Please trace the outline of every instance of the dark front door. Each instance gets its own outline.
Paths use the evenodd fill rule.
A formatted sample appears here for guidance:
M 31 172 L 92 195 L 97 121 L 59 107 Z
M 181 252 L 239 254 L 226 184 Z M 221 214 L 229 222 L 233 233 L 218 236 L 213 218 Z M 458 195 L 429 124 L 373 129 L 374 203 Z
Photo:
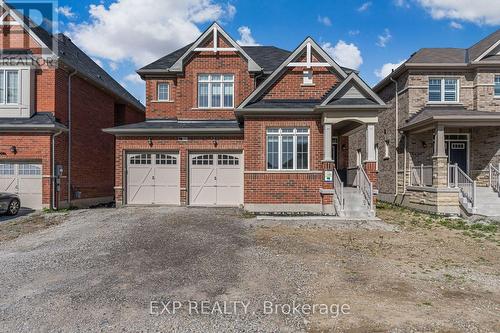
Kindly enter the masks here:
M 449 159 L 449 163 L 452 165 L 457 164 L 466 174 L 468 169 L 467 160 L 467 152 L 468 148 L 467 145 L 467 141 L 449 141 L 447 145 L 447 154 Z

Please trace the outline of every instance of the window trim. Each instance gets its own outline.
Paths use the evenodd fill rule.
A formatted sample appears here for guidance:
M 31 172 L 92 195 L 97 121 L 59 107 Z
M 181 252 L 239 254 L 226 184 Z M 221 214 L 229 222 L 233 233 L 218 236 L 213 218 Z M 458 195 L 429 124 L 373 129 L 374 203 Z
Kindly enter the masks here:
M 197 75 L 196 90 L 196 109 L 209 109 L 216 110 L 223 109 L 230 110 L 235 108 L 235 89 L 236 75 L 233 73 L 200 73 Z M 212 107 L 212 83 L 220 83 L 221 87 L 220 98 L 221 96 L 221 106 Z M 232 98 L 231 102 L 232 106 L 224 106 L 224 83 L 232 83 L 233 87 L 232 92 Z M 200 106 L 200 88 L 200 83 L 208 83 L 208 101 L 207 106 Z M 211 76 L 218 76 L 222 77 L 220 81 L 213 81 Z M 229 75 L 233 76 L 231 81 L 225 81 L 223 77 Z M 200 81 L 200 76 L 208 76 L 208 80 Z
M 427 104 L 460 104 L 460 79 L 459 77 L 451 76 L 444 76 L 436 77 L 430 76 L 429 78 L 428 76 L 427 93 Z M 447 80 L 456 80 L 456 100 L 454 101 L 445 101 L 445 81 Z M 433 80 L 440 80 L 441 84 L 441 100 L 439 101 L 430 101 L 430 81 Z
M 170 83 L 168 82 L 157 82 L 156 97 L 156 101 L 159 102 L 169 102 L 173 100 L 171 100 L 170 87 Z M 160 86 L 162 85 L 166 85 L 167 87 L 167 99 L 160 99 Z
M 0 75 L 2 75 L 4 80 L 3 85 L 4 92 L 3 93 L 3 102 L 0 102 L 0 106 L 16 106 L 21 104 L 21 95 L 20 97 L 21 89 L 21 70 L 18 68 L 1 67 L 0 70 Z M 8 101 L 7 80 L 7 72 L 16 72 L 17 74 L 17 101 L 13 103 L 9 103 Z
M 275 172 L 303 172 L 311 170 L 311 142 L 310 127 L 305 127 L 298 126 L 296 127 L 270 127 L 266 128 L 265 137 L 265 159 L 266 171 Z M 282 160 L 282 135 L 293 135 L 293 169 L 283 169 Z M 297 136 L 306 136 L 308 145 L 307 154 L 307 168 L 303 169 L 297 169 Z M 278 168 L 269 168 L 268 157 L 268 135 L 273 135 L 278 136 Z M 307 129 L 307 132 L 297 133 L 297 129 Z M 287 132 L 283 133 L 283 129 L 293 129 L 293 132 Z M 277 130 L 277 132 L 270 132 L 270 130 Z
M 384 143 L 384 155 L 383 159 L 386 160 L 390 159 L 390 140 L 385 140 Z
M 494 84 L 493 82 L 494 90 L 494 95 L 493 93 L 494 98 L 499 99 L 500 99 L 500 93 L 498 94 L 496 94 L 497 77 L 499 81 L 498 83 L 500 87 L 500 74 L 496 74 L 494 77 Z

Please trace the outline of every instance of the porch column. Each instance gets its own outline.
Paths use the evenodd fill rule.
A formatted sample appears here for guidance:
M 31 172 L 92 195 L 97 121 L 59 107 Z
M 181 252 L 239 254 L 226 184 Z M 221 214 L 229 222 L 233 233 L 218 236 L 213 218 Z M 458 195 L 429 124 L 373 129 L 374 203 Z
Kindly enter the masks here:
M 372 183 L 374 188 L 377 188 L 377 178 L 376 162 L 377 164 L 375 153 L 375 124 L 366 124 L 366 135 L 365 133 L 366 140 L 366 159 L 364 162 L 364 168 L 366 173 L 368 177 Z
M 325 124 L 323 125 L 324 145 L 324 153 L 323 160 L 326 161 L 332 161 L 332 124 Z
M 433 163 L 433 173 L 432 175 L 433 187 L 442 188 L 448 186 L 448 159 L 446 154 L 445 145 L 445 139 L 444 126 L 438 124 L 435 130 L 435 137 L 434 156 L 432 157 Z

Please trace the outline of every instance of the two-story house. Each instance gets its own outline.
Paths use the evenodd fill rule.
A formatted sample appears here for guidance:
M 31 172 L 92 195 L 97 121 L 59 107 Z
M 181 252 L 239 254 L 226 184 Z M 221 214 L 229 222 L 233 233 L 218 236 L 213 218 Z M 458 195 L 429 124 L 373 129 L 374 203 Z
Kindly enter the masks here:
M 380 113 L 377 135 L 379 182 L 379 198 L 385 201 L 395 202 L 415 208 L 438 213 L 453 214 L 465 213 L 469 214 L 500 215 L 499 180 L 500 144 L 500 29 L 468 48 L 425 48 L 416 52 L 403 64 L 373 88 L 390 107 Z
M 310 212 L 332 214 L 341 214 L 350 211 L 349 204 L 358 203 L 369 213 L 373 214 L 373 196 L 376 186 L 375 157 L 375 125 L 378 120 L 378 112 L 387 106 L 359 77 L 356 71 L 339 66 L 312 38 L 307 38 L 292 52 L 270 46 L 241 46 L 215 22 L 192 43 L 142 68 L 138 72 L 146 82 L 146 121 L 103 130 L 116 136 L 116 166 L 115 193 L 117 204 L 158 204 L 218 206 L 243 206 L 252 212 Z M 351 168 L 348 159 L 350 134 L 361 129 L 365 135 L 366 155 Z M 355 182 L 360 191 L 343 186 Z M 348 183 L 349 173 L 354 180 Z M 352 196 L 358 200 L 344 200 Z
M 13 8 L 2 1 L 0 11 L 0 191 L 18 193 L 23 206 L 35 209 L 44 207 L 83 206 L 113 201 L 114 191 L 114 137 L 100 130 L 106 127 L 144 120 L 144 107 L 118 83 L 65 36 L 61 34 L 53 35 L 33 22 L 19 10 Z

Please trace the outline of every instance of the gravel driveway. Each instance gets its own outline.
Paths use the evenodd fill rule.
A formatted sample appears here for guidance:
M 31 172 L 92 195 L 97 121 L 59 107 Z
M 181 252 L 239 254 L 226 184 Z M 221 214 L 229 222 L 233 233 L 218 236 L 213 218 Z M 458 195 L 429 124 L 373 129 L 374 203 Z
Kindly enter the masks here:
M 7 332 L 60 331 L 64 332 L 85 331 L 163 332 L 172 331 L 257 331 L 348 330 L 354 332 L 395 330 L 399 331 L 453 329 L 468 331 L 495 329 L 495 317 L 498 313 L 498 263 L 492 264 L 498 256 L 498 248 L 487 249 L 482 258 L 484 265 L 476 269 L 470 265 L 463 269 L 484 285 L 473 289 L 468 285 L 454 293 L 444 294 L 448 289 L 455 290 L 454 281 L 443 284 L 445 268 L 431 276 L 412 275 L 419 256 L 418 246 L 431 251 L 433 246 L 409 235 L 418 244 L 409 251 L 408 242 L 396 228 L 381 222 L 331 225 L 317 222 L 304 223 L 261 221 L 245 218 L 239 210 L 155 207 L 149 208 L 130 207 L 118 209 L 83 210 L 68 212 L 62 224 L 0 244 L 0 330 Z M 263 304 L 274 304 L 348 304 L 345 313 L 336 317 L 334 312 L 290 315 L 283 308 L 276 314 L 267 313 Z M 205 310 L 213 311 L 215 304 L 229 307 L 207 315 L 201 302 L 208 300 Z M 473 297 L 475 312 L 464 312 Z M 446 246 L 440 244 L 442 258 L 446 258 Z M 451 266 L 447 274 L 455 274 L 459 268 Z M 450 243 L 450 256 L 457 251 Z M 176 313 L 172 314 L 174 304 L 179 304 Z

